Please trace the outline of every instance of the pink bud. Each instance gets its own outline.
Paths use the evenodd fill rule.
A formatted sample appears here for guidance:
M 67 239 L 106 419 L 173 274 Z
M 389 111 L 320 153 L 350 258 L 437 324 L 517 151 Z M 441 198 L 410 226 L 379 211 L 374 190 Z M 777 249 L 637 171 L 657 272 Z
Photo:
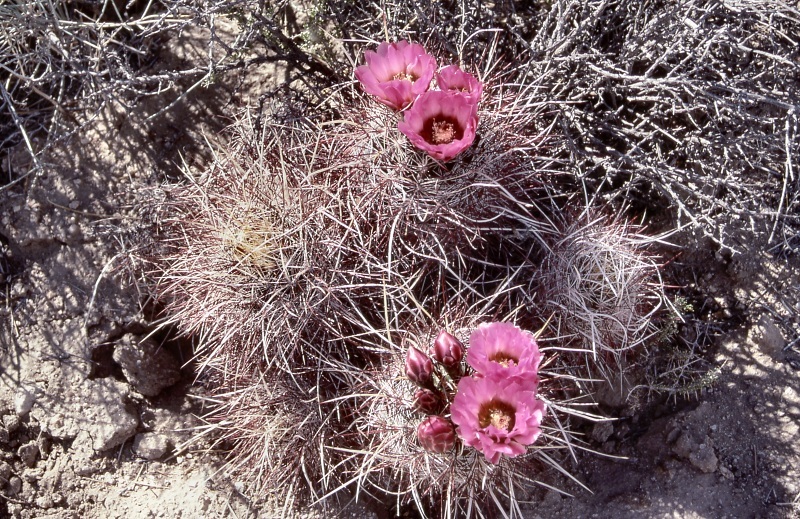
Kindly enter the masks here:
M 432 414 L 437 412 L 440 405 L 440 400 L 434 392 L 429 389 L 422 388 L 417 390 L 414 395 L 414 406 L 419 411 L 428 414 Z
M 413 382 L 420 386 L 426 386 L 431 382 L 433 370 L 432 361 L 421 351 L 413 346 L 410 346 L 406 356 L 405 367 L 407 377 Z
M 449 420 L 437 415 L 430 416 L 418 425 L 417 432 L 418 438 L 421 445 L 425 450 L 436 453 L 442 453 L 452 448 L 455 442 L 455 431 L 453 425 Z
M 464 349 L 462 343 L 455 337 L 443 329 L 437 337 L 434 343 L 434 358 L 448 369 L 451 369 L 459 364 L 463 356 Z

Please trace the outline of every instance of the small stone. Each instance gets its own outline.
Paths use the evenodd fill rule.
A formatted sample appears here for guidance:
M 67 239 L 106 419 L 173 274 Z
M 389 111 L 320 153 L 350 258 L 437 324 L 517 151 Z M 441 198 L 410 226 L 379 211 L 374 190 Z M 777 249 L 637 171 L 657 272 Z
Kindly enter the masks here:
M 732 480 L 734 479 L 734 475 L 730 469 L 724 465 L 719 465 L 718 469 L 720 473 L 724 478 L 728 480 Z
M 696 447 L 696 444 L 692 440 L 688 433 L 682 433 L 677 439 L 672 447 L 673 453 L 680 457 L 685 459 L 689 457 Z
M 151 397 L 156 396 L 164 389 L 176 383 L 180 378 L 179 365 L 172 355 L 162 348 L 154 341 L 150 339 L 141 340 L 133 334 L 126 334 L 117 344 L 113 353 L 113 358 L 120 366 L 128 382 L 142 395 Z
M 718 467 L 718 460 L 712 448 L 706 444 L 701 444 L 698 449 L 691 453 L 688 460 L 698 469 L 705 473 L 712 473 L 716 471 Z
M 26 468 L 21 475 L 24 482 L 32 484 L 38 484 L 40 479 L 42 479 L 44 475 L 44 470 L 41 468 Z
M 133 449 L 136 454 L 141 457 L 148 460 L 155 460 L 161 458 L 166 452 L 169 446 L 166 437 L 160 434 L 154 433 L 140 433 L 134 438 Z
M 75 469 L 75 474 L 82 477 L 87 477 L 92 475 L 96 473 L 100 470 L 95 464 L 87 463 L 82 465 Z
M 22 489 L 23 484 L 22 479 L 16 476 L 12 476 L 9 481 L 8 488 L 10 495 L 14 496 L 19 495 Z
M 3 461 L 0 461 L 0 488 L 2 488 L 9 480 L 11 476 L 12 472 L 12 467 L 7 463 Z
M 32 441 L 22 446 L 17 450 L 17 454 L 24 464 L 28 467 L 33 467 L 36 463 L 36 459 L 39 452 L 39 447 L 35 441 Z
M 751 328 L 748 333 L 747 340 L 756 344 L 763 353 L 774 356 L 781 352 L 786 342 L 780 329 L 774 321 L 769 315 L 763 314 L 758 323 Z
M 68 205 L 69 208 L 75 210 L 79 208 L 80 206 L 80 201 L 76 200 L 72 200 Z
M 0 427 L 0 444 L 8 444 L 10 440 L 10 436 L 8 431 L 4 428 Z
M 601 444 L 606 442 L 613 433 L 614 432 L 614 428 L 611 422 L 597 422 L 593 427 L 591 434 L 592 439 Z
M 16 518 L 14 519 L 20 518 L 23 510 L 23 505 L 15 503 L 8 503 L 8 512 L 10 516 Z
M 47 509 L 52 508 L 55 504 L 51 496 L 49 495 L 44 495 L 36 498 L 35 502 L 36 506 L 43 509 Z
M 16 413 L 19 417 L 23 417 L 29 413 L 35 402 L 36 397 L 34 389 L 26 386 L 20 386 L 17 391 L 14 398 L 14 408 Z
M 5 428 L 8 432 L 12 434 L 18 429 L 20 425 L 20 421 L 19 417 L 13 414 L 7 414 L 9 415 L 4 415 L 2 420 Z

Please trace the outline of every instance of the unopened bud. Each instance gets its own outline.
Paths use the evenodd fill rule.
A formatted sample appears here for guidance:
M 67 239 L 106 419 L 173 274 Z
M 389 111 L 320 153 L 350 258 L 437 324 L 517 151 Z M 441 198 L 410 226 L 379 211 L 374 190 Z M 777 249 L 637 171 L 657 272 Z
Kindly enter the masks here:
M 426 386 L 431 382 L 433 370 L 432 361 L 422 352 L 413 346 L 410 346 L 406 356 L 405 367 L 406 374 L 409 379 L 420 386 Z
M 455 442 L 455 431 L 453 425 L 449 420 L 437 415 L 427 417 L 418 427 L 417 432 L 418 438 L 421 445 L 425 450 L 436 453 L 442 453 L 452 448 Z
M 437 337 L 434 343 L 434 358 L 439 362 L 449 369 L 456 367 L 462 359 L 464 350 L 463 345 L 458 339 L 443 329 Z
M 440 399 L 433 390 L 423 388 L 417 390 L 414 395 L 414 407 L 419 411 L 428 414 L 432 414 L 437 412 L 440 405 Z

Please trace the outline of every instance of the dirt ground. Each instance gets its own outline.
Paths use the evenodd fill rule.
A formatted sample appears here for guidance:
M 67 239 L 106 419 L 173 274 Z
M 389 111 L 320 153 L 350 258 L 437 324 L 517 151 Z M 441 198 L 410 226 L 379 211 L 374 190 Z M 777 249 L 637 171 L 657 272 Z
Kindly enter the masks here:
M 273 67 L 265 67 L 218 79 L 151 121 L 146 119 L 171 100 L 153 97 L 130 110 L 116 105 L 98 114 L 82 134 L 60 144 L 48 158 L 45 175 L 0 192 L 0 240 L 2 244 L 0 291 L 0 517 L 32 518 L 277 517 L 286 511 L 255 506 L 239 493 L 237 483 L 220 470 L 225 453 L 201 453 L 202 442 L 182 450 L 198 421 L 203 385 L 194 383 L 186 349 L 152 336 L 148 347 L 132 347 L 153 330 L 141 309 L 142 296 L 125 272 L 124 233 L 137 229 L 135 207 L 140 187 L 177 177 L 182 161 L 200 168 L 209 155 L 204 138 L 218 134 L 237 110 L 254 103 L 262 86 L 280 76 Z M 542 488 L 524 506 L 525 517 L 590 517 L 773 518 L 800 517 L 800 346 L 796 347 L 800 304 L 800 264 L 796 256 L 773 257 L 742 228 L 740 249 L 729 253 L 694 235 L 676 235 L 664 273 L 695 308 L 679 332 L 705 348 L 700 355 L 719 373 L 716 379 L 687 397 L 653 393 L 629 386 L 629 398 L 603 398 L 603 410 L 616 421 L 582 428 L 594 452 L 580 452 L 568 468 L 590 491 L 550 473 L 541 476 L 571 496 Z M 164 67 L 189 59 L 202 35 L 185 34 L 163 47 Z M 384 516 L 388 513 L 371 507 L 346 511 L 351 517 Z M 1 167 L 23 167 L 26 155 L 21 150 Z

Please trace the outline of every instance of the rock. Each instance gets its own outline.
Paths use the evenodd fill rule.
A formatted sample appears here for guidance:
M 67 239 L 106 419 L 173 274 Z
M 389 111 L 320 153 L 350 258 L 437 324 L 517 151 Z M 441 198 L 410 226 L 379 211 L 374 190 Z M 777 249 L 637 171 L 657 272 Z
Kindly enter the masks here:
M 55 505 L 54 501 L 50 495 L 46 495 L 36 498 L 35 502 L 36 506 L 43 509 L 47 509 L 51 508 Z
M 95 474 L 100 471 L 100 467 L 96 464 L 89 462 L 87 462 L 77 467 L 74 471 L 77 476 L 84 477 L 88 477 Z
M 35 403 L 36 397 L 36 390 L 29 386 L 20 386 L 17 391 L 14 398 L 14 408 L 16 413 L 19 417 L 23 417 L 29 413 Z
M 19 428 L 20 424 L 20 420 L 18 416 L 13 414 L 7 414 L 9 415 L 4 415 L 2 420 L 5 428 L 11 435 Z
M 36 463 L 36 459 L 39 452 L 39 447 L 36 441 L 32 441 L 22 446 L 17 450 L 17 454 L 23 463 L 28 467 L 33 467 Z
M 691 454 L 696 448 L 696 443 L 691 439 L 690 435 L 684 432 L 678 438 L 672 448 L 673 453 L 682 458 L 688 459 Z
M 720 473 L 724 478 L 728 480 L 732 480 L 734 479 L 734 475 L 730 469 L 723 465 L 719 465 L 718 469 Z
M 161 458 L 166 452 L 169 446 L 167 437 L 163 435 L 155 433 L 142 433 L 136 435 L 133 445 L 133 449 L 136 454 L 141 457 L 148 460 L 155 460 Z
M 593 427 L 591 434 L 592 439 L 601 444 L 606 442 L 613 433 L 614 432 L 614 428 L 611 422 L 597 422 Z
M 23 483 L 21 479 L 16 476 L 12 476 L 9 481 L 8 486 L 8 493 L 12 496 L 16 496 L 20 494 L 22 490 Z
M 708 436 L 705 436 L 702 442 L 697 442 L 688 431 L 683 431 L 676 441 L 672 446 L 672 452 L 681 458 L 688 459 L 692 465 L 705 473 L 712 473 L 716 471 L 718 467 L 718 460 L 714 452 L 712 441 Z
M 95 451 L 104 451 L 119 446 L 134 434 L 139 423 L 137 415 L 128 410 L 125 403 L 128 393 L 127 385 L 110 378 L 84 381 L 74 387 L 62 379 L 53 382 L 53 389 L 41 398 L 33 412 L 35 418 L 39 421 L 43 431 L 53 438 L 76 438 L 72 447 L 72 451 L 81 451 L 86 443 Z
M 597 403 L 613 408 L 621 408 L 626 405 L 628 396 L 632 388 L 630 382 L 622 375 L 617 375 L 614 380 L 606 382 L 599 382 L 596 386 L 594 397 Z
M 8 482 L 11 476 L 12 472 L 12 467 L 7 463 L 3 461 L 0 461 L 0 488 L 3 488 Z
M 696 450 L 689 455 L 689 461 L 698 469 L 705 473 L 712 473 L 716 471 L 718 467 L 718 460 L 711 446 L 706 444 L 701 444 Z
M 763 353 L 767 355 L 774 356 L 780 353 L 785 344 L 785 341 L 781 331 L 769 315 L 763 314 L 760 319 L 759 322 L 748 331 L 747 338 L 748 342 L 756 344 Z
M 113 353 L 113 358 L 121 367 L 124 375 L 134 389 L 143 395 L 151 397 L 156 396 L 164 389 L 176 383 L 180 378 L 179 365 L 172 355 L 162 348 L 154 341 L 150 339 L 140 340 L 136 335 L 126 334 L 117 344 Z

